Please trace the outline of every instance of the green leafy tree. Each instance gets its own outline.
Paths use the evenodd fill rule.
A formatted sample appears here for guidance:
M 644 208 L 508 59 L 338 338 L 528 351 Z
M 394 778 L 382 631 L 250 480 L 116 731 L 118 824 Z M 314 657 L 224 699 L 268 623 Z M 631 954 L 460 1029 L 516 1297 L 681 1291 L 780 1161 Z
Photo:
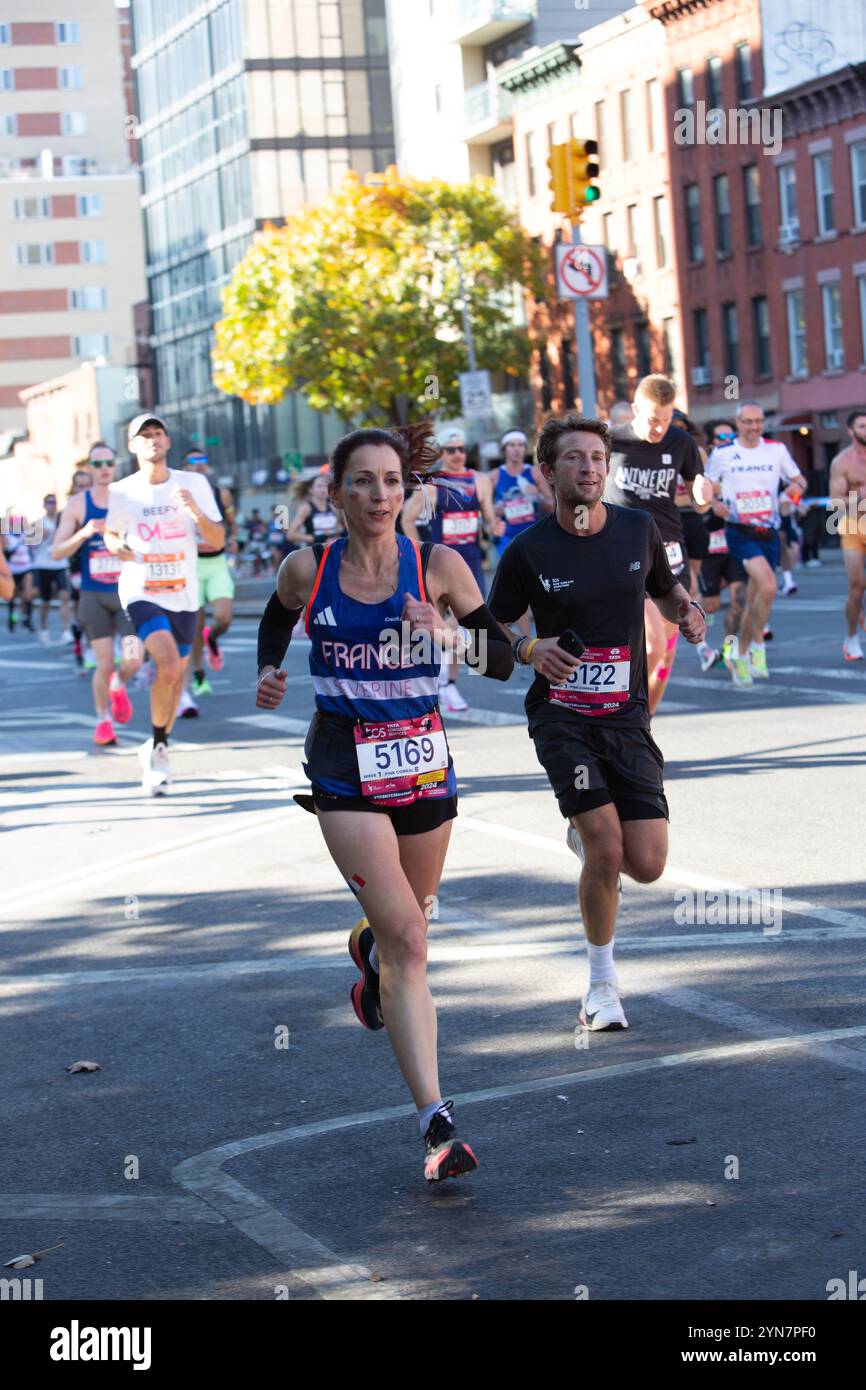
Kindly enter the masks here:
M 526 330 L 513 324 L 515 284 L 537 296 L 543 293 L 542 255 L 502 203 L 488 180 L 456 185 L 438 181 L 417 182 L 402 179 L 392 167 L 376 186 L 350 175 L 322 202 L 304 208 L 279 228 L 269 226 L 257 235 L 222 294 L 223 316 L 217 325 L 212 374 L 217 388 L 251 403 L 276 403 L 290 390 L 301 390 L 316 410 L 333 409 L 347 422 L 359 417 L 397 423 L 404 414 L 459 409 L 458 374 L 468 366 L 455 247 L 459 252 L 478 364 L 517 377 L 526 374 L 532 348 Z

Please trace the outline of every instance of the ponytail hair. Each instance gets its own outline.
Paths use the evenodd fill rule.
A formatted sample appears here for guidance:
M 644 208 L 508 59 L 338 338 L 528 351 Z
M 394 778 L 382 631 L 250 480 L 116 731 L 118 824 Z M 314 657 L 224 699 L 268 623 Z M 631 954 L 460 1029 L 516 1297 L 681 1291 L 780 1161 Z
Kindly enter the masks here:
M 407 492 L 415 491 L 434 470 L 442 452 L 429 419 L 410 424 L 385 429 L 374 427 L 355 430 L 338 441 L 330 457 L 331 472 L 334 487 L 341 486 L 346 469 L 352 455 L 358 448 L 368 444 L 391 447 L 399 457 L 404 486 Z

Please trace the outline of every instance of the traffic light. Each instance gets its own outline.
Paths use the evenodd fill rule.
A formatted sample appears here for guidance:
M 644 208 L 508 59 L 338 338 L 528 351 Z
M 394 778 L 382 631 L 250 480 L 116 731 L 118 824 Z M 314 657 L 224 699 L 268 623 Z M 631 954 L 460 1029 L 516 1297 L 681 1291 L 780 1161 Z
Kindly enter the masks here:
M 550 206 L 552 211 L 571 215 L 572 203 L 570 195 L 568 157 L 569 149 L 568 142 L 551 146 L 551 152 L 547 164 L 552 176 L 548 185 L 553 195 Z
M 572 221 L 579 221 L 586 206 L 598 201 L 600 197 L 600 189 L 592 182 L 599 175 L 599 166 L 597 161 L 598 143 L 593 139 L 583 140 L 572 139 L 568 143 L 568 154 Z
M 600 190 L 592 181 L 598 176 L 599 168 L 596 158 L 598 147 L 596 140 L 580 140 L 571 138 L 562 144 L 553 145 L 547 163 L 552 175 L 549 186 L 553 194 L 550 210 L 567 215 L 573 222 L 579 222 L 586 206 L 595 202 L 600 198 Z

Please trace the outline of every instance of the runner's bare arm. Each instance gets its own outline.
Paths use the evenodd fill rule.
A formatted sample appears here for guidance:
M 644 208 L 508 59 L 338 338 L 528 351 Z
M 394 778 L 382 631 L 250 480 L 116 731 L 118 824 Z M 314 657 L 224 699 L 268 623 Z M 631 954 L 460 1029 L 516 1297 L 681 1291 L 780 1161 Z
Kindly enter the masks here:
M 651 596 L 661 615 L 670 623 L 677 626 L 689 642 L 694 644 L 702 641 L 706 634 L 706 622 L 701 611 L 691 599 L 687 590 L 677 582 L 668 593 L 660 597 Z
M 424 508 L 426 484 L 412 493 L 404 505 L 402 513 L 402 522 L 404 533 L 408 538 L 420 545 L 420 539 L 417 532 L 416 523 L 421 515 Z M 431 504 L 435 512 L 435 494 L 431 499 Z
M 52 548 L 52 558 L 58 560 L 67 558 L 74 554 L 89 537 L 103 528 L 104 522 L 93 519 L 85 525 L 83 521 L 82 499 L 80 493 L 68 501 L 59 520 Z
M 412 618 L 413 626 L 424 626 L 434 631 L 438 630 L 446 607 L 451 609 L 458 621 L 472 637 L 472 651 L 466 655 L 467 663 L 482 674 L 500 680 L 507 680 L 513 670 L 514 658 L 507 637 L 500 632 L 500 626 L 485 604 L 476 580 L 466 563 L 456 550 L 444 545 L 435 545 L 431 553 L 427 573 L 427 589 L 431 603 L 427 605 L 413 605 Z M 425 608 L 430 611 L 422 615 L 421 608 Z
M 309 537 L 303 527 L 312 510 L 311 504 L 307 502 L 302 502 L 292 519 L 290 526 L 286 529 L 286 539 L 294 543 L 303 545 L 309 541 Z
M 103 539 L 107 550 L 123 561 L 135 561 L 139 559 L 136 553 L 127 546 L 123 537 L 116 532 L 106 529 L 103 533 Z
M 11 599 L 15 591 L 15 582 L 10 572 L 5 554 L 0 548 L 0 599 L 7 601 Z
M 500 537 L 505 531 L 504 523 L 496 514 L 493 503 L 493 494 L 490 479 L 490 475 L 478 474 L 476 478 L 476 488 L 485 528 L 489 536 Z
M 216 549 L 224 548 L 226 537 L 226 528 L 222 521 L 215 521 L 205 515 L 192 492 L 188 488 L 179 487 L 176 491 L 182 505 L 195 520 L 204 543 Z
M 831 498 L 838 501 L 847 502 L 848 491 L 850 486 L 844 462 L 841 455 L 837 455 L 833 460 L 830 467 L 828 493 Z

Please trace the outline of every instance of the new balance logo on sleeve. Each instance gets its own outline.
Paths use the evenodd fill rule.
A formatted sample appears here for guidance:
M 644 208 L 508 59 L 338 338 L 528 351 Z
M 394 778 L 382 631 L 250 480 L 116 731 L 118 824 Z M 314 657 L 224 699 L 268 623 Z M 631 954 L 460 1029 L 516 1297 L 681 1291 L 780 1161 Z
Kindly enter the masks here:
M 337 626 L 331 607 L 328 606 L 315 616 L 313 623 L 333 627 Z

